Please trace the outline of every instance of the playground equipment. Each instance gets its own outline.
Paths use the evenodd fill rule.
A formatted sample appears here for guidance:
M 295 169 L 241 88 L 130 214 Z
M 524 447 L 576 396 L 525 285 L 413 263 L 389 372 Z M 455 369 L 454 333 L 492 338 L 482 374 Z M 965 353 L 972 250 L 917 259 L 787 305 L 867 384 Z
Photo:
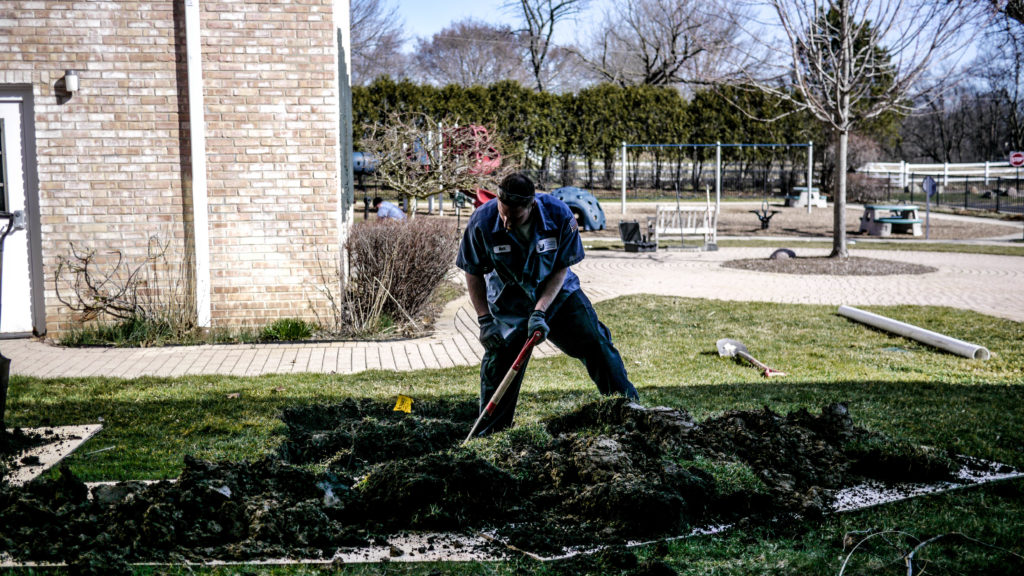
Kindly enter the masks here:
M 771 162 L 767 162 L 770 168 L 775 159 L 775 149 L 789 150 L 803 148 L 807 149 L 805 186 L 813 189 L 813 142 L 788 144 L 782 143 L 723 143 L 719 142 L 702 144 L 692 143 L 670 144 L 630 144 L 622 141 L 620 158 L 621 166 L 621 211 L 625 215 L 625 206 L 629 176 L 628 170 L 630 150 L 642 152 L 648 150 L 654 151 L 675 149 L 680 150 L 691 149 L 696 159 L 699 151 L 712 148 L 715 150 L 714 169 L 715 209 L 719 212 L 723 183 L 723 166 L 722 153 L 723 149 L 755 149 L 769 148 L 773 150 Z M 695 159 L 691 161 L 691 171 L 695 171 L 702 163 Z M 807 209 L 809 213 L 812 207 L 809 203 Z
M 596 197 L 589 191 L 575 187 L 563 187 L 551 191 L 550 194 L 566 203 L 574 215 L 579 229 L 589 231 L 596 230 L 604 230 L 606 223 L 605 215 Z

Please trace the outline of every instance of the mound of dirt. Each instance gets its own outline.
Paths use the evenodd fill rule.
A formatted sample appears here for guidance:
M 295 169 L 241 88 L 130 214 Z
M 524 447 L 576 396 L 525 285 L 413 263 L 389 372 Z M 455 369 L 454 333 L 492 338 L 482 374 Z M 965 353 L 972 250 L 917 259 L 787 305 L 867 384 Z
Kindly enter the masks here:
M 847 276 L 870 276 L 924 274 L 938 271 L 934 267 L 904 262 L 852 256 L 844 259 L 824 257 L 806 257 L 767 259 L 742 259 L 723 262 L 722 267 L 746 270 L 789 274 Z
M 410 530 L 490 531 L 518 547 L 541 553 L 562 552 L 566 547 L 609 544 L 681 534 L 693 527 L 718 522 L 763 522 L 793 513 L 812 518 L 826 511 L 833 491 L 869 478 L 885 480 L 933 480 L 950 478 L 957 465 L 947 456 L 900 444 L 855 426 L 844 404 L 831 404 L 815 415 L 803 410 L 783 416 L 768 410 L 731 412 L 698 424 L 683 410 L 643 407 L 620 398 L 586 405 L 545 422 L 542 433 L 513 434 L 463 449 L 458 445 L 476 417 L 476 401 L 417 403 L 412 414 L 392 411 L 387 404 L 365 400 L 290 409 L 283 415 L 289 434 L 279 453 L 256 462 L 208 462 L 186 457 L 180 480 L 146 485 L 132 482 L 89 489 L 64 468 L 56 478 L 39 480 L 23 488 L 0 487 L 0 550 L 20 560 L 68 561 L 85 573 L 117 573 L 128 561 L 239 560 L 262 558 L 329 558 L 340 548 L 364 545 L 382 536 Z M 664 573 L 668 566 L 655 562 L 635 567 L 638 573 Z M 327 463 L 315 473 L 308 464 Z

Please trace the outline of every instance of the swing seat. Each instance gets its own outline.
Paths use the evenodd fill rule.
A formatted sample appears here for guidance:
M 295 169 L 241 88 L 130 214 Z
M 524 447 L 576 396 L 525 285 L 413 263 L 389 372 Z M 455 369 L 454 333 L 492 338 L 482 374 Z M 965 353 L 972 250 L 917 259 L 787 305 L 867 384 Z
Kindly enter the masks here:
M 703 236 L 705 244 L 715 244 L 717 240 L 717 224 L 718 214 L 716 209 L 712 206 L 689 206 L 679 207 L 658 205 L 656 209 L 656 215 L 648 218 L 654 230 L 654 240 L 655 244 L 659 243 L 662 235 L 671 238 L 681 238 L 685 235 L 699 235 Z

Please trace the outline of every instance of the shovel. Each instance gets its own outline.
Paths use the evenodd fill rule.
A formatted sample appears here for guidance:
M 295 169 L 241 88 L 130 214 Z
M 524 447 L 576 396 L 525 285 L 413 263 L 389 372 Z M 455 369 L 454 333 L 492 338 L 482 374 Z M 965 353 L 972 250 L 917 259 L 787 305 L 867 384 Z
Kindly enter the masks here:
M 462 444 L 464 445 L 473 437 L 484 418 L 491 415 L 502 398 L 510 384 L 521 370 L 524 363 L 528 359 L 533 348 L 540 340 L 542 336 L 541 331 L 535 331 L 527 341 L 511 367 L 483 410 L 474 424 L 470 432 Z
M 725 357 L 732 357 L 739 356 L 763 371 L 763 375 L 768 378 L 776 376 L 787 376 L 784 372 L 775 370 L 769 367 L 752 356 L 748 351 L 744 344 L 736 340 L 727 338 L 723 338 L 718 340 L 716 344 L 720 356 Z

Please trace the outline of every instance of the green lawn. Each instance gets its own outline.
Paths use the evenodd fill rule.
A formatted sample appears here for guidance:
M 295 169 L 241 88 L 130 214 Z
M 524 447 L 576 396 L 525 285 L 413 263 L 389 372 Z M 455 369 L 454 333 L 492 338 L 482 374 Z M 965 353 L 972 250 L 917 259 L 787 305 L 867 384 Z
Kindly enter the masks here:
M 782 413 L 802 406 L 815 411 L 828 402 L 847 401 L 857 424 L 900 438 L 1024 467 L 1024 324 L 953 309 L 905 306 L 869 308 L 875 312 L 988 347 L 992 360 L 971 361 L 837 317 L 834 307 L 769 304 L 636 296 L 600 303 L 597 310 L 612 332 L 645 404 L 687 408 L 698 420 L 732 409 L 769 407 Z M 173 477 L 186 453 L 206 458 L 250 459 L 276 447 L 284 428 L 275 417 L 285 405 L 335 401 L 347 397 L 369 397 L 391 402 L 398 393 L 415 397 L 474 397 L 478 386 L 476 366 L 458 368 L 401 373 L 373 371 L 349 376 L 314 374 L 244 378 L 211 376 L 168 379 L 12 379 L 7 423 L 24 426 L 92 423 L 103 417 L 105 429 L 67 460 L 72 470 L 86 480 Z M 954 531 L 1020 555 L 1024 552 L 1024 481 L 1015 481 L 918 499 L 788 527 L 738 528 L 722 534 L 638 549 L 641 559 L 656 554 L 682 574 L 838 574 L 844 555 L 843 540 L 847 532 L 895 530 L 923 539 Z M 598 396 L 579 363 L 560 357 L 531 361 L 519 407 L 518 422 L 531 422 Z M 950 538 L 924 548 L 929 573 L 1000 573 L 1015 558 L 1009 553 L 966 540 Z M 459 574 L 586 573 L 590 569 L 546 566 L 523 560 L 500 564 L 403 565 L 393 564 L 344 568 L 344 574 Z M 907 573 L 895 548 L 912 549 L 914 541 L 893 536 L 872 538 L 854 557 L 846 573 Z M 718 356 L 714 342 L 723 336 L 742 340 L 755 356 L 790 375 L 767 382 L 752 367 Z M 265 574 L 339 573 L 292 566 L 278 570 L 248 568 L 251 572 Z M 238 569 L 195 570 L 205 574 L 242 574 Z M 187 569 L 162 569 L 148 573 L 189 574 Z M 85 453 L 112 446 L 111 450 L 89 455 Z

